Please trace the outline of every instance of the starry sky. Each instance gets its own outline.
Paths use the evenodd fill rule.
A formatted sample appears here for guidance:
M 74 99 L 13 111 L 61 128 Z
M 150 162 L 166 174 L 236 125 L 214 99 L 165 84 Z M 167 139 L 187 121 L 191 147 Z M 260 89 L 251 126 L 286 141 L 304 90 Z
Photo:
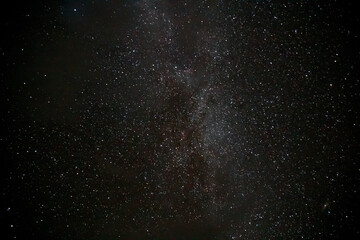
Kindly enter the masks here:
M 76 239 L 99 240 L 118 239 L 197 240 L 288 239 L 360 239 L 358 212 L 360 174 L 358 134 L 359 130 L 359 72 L 360 62 L 359 33 L 360 18 L 353 0 L 341 4 L 334 0 L 327 1 L 203 0 L 196 1 L 156 0 L 75 0 L 39 1 L 15 1 L 1 8 L 2 35 L 0 49 L 1 68 L 0 89 L 1 113 L 1 216 L 4 239 Z

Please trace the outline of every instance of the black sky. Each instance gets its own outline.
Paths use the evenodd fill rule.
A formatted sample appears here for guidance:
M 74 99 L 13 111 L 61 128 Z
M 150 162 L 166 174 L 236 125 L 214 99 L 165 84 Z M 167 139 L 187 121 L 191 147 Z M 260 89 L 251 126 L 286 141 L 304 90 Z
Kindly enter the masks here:
M 1 113 L 2 201 L 1 218 L 7 239 L 293 239 L 358 239 L 360 234 L 358 221 L 359 161 L 358 141 L 359 113 L 359 53 L 358 10 L 352 0 L 341 4 L 336 1 L 198 1 L 147 0 L 127 1 L 69 1 L 13 1 L 1 9 Z

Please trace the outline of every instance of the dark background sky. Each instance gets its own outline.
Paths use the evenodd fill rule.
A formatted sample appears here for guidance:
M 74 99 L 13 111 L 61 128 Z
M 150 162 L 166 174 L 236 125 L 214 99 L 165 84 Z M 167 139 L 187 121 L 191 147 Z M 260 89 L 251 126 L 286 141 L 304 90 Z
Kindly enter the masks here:
M 358 221 L 359 159 L 358 143 L 359 111 L 359 54 L 358 9 L 352 1 L 208 1 L 143 0 L 139 1 L 12 1 L 0 8 L 2 34 L 0 47 L 1 69 L 0 77 L 1 171 L 2 198 L 1 218 L 7 239 L 131 239 L 358 239 L 360 234 Z

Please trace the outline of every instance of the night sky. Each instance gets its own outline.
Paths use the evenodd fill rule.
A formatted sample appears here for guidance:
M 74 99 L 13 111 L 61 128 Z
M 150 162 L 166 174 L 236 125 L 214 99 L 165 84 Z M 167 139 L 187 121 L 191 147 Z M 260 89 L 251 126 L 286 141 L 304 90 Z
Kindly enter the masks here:
M 1 199 L 2 239 L 171 240 L 326 239 L 360 239 L 359 211 L 357 206 L 360 202 L 359 100 L 360 35 L 356 27 L 360 26 L 359 12 L 352 1 L 281 1 L 205 0 L 195 1 L 157 0 L 77 0 L 39 1 L 12 1 L 1 7 L 0 85 Z

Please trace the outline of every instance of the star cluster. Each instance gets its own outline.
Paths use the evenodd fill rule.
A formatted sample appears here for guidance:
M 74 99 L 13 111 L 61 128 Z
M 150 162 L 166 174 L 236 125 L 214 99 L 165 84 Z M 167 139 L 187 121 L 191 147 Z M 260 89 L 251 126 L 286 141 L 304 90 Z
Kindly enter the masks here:
M 2 168 L 2 218 L 9 239 L 226 239 L 345 239 L 357 239 L 360 233 L 357 223 L 357 209 L 360 165 L 357 136 L 359 121 L 358 109 L 359 61 L 358 33 L 352 25 L 359 24 L 352 1 L 343 6 L 334 1 L 182 1 L 162 0 L 84 1 L 70 1 L 23 3 L 22 7 L 10 6 L 14 14 L 2 17 L 1 23 L 6 32 L 0 49 L 3 69 L 1 76 L 2 127 L 0 142 L 4 158 Z

